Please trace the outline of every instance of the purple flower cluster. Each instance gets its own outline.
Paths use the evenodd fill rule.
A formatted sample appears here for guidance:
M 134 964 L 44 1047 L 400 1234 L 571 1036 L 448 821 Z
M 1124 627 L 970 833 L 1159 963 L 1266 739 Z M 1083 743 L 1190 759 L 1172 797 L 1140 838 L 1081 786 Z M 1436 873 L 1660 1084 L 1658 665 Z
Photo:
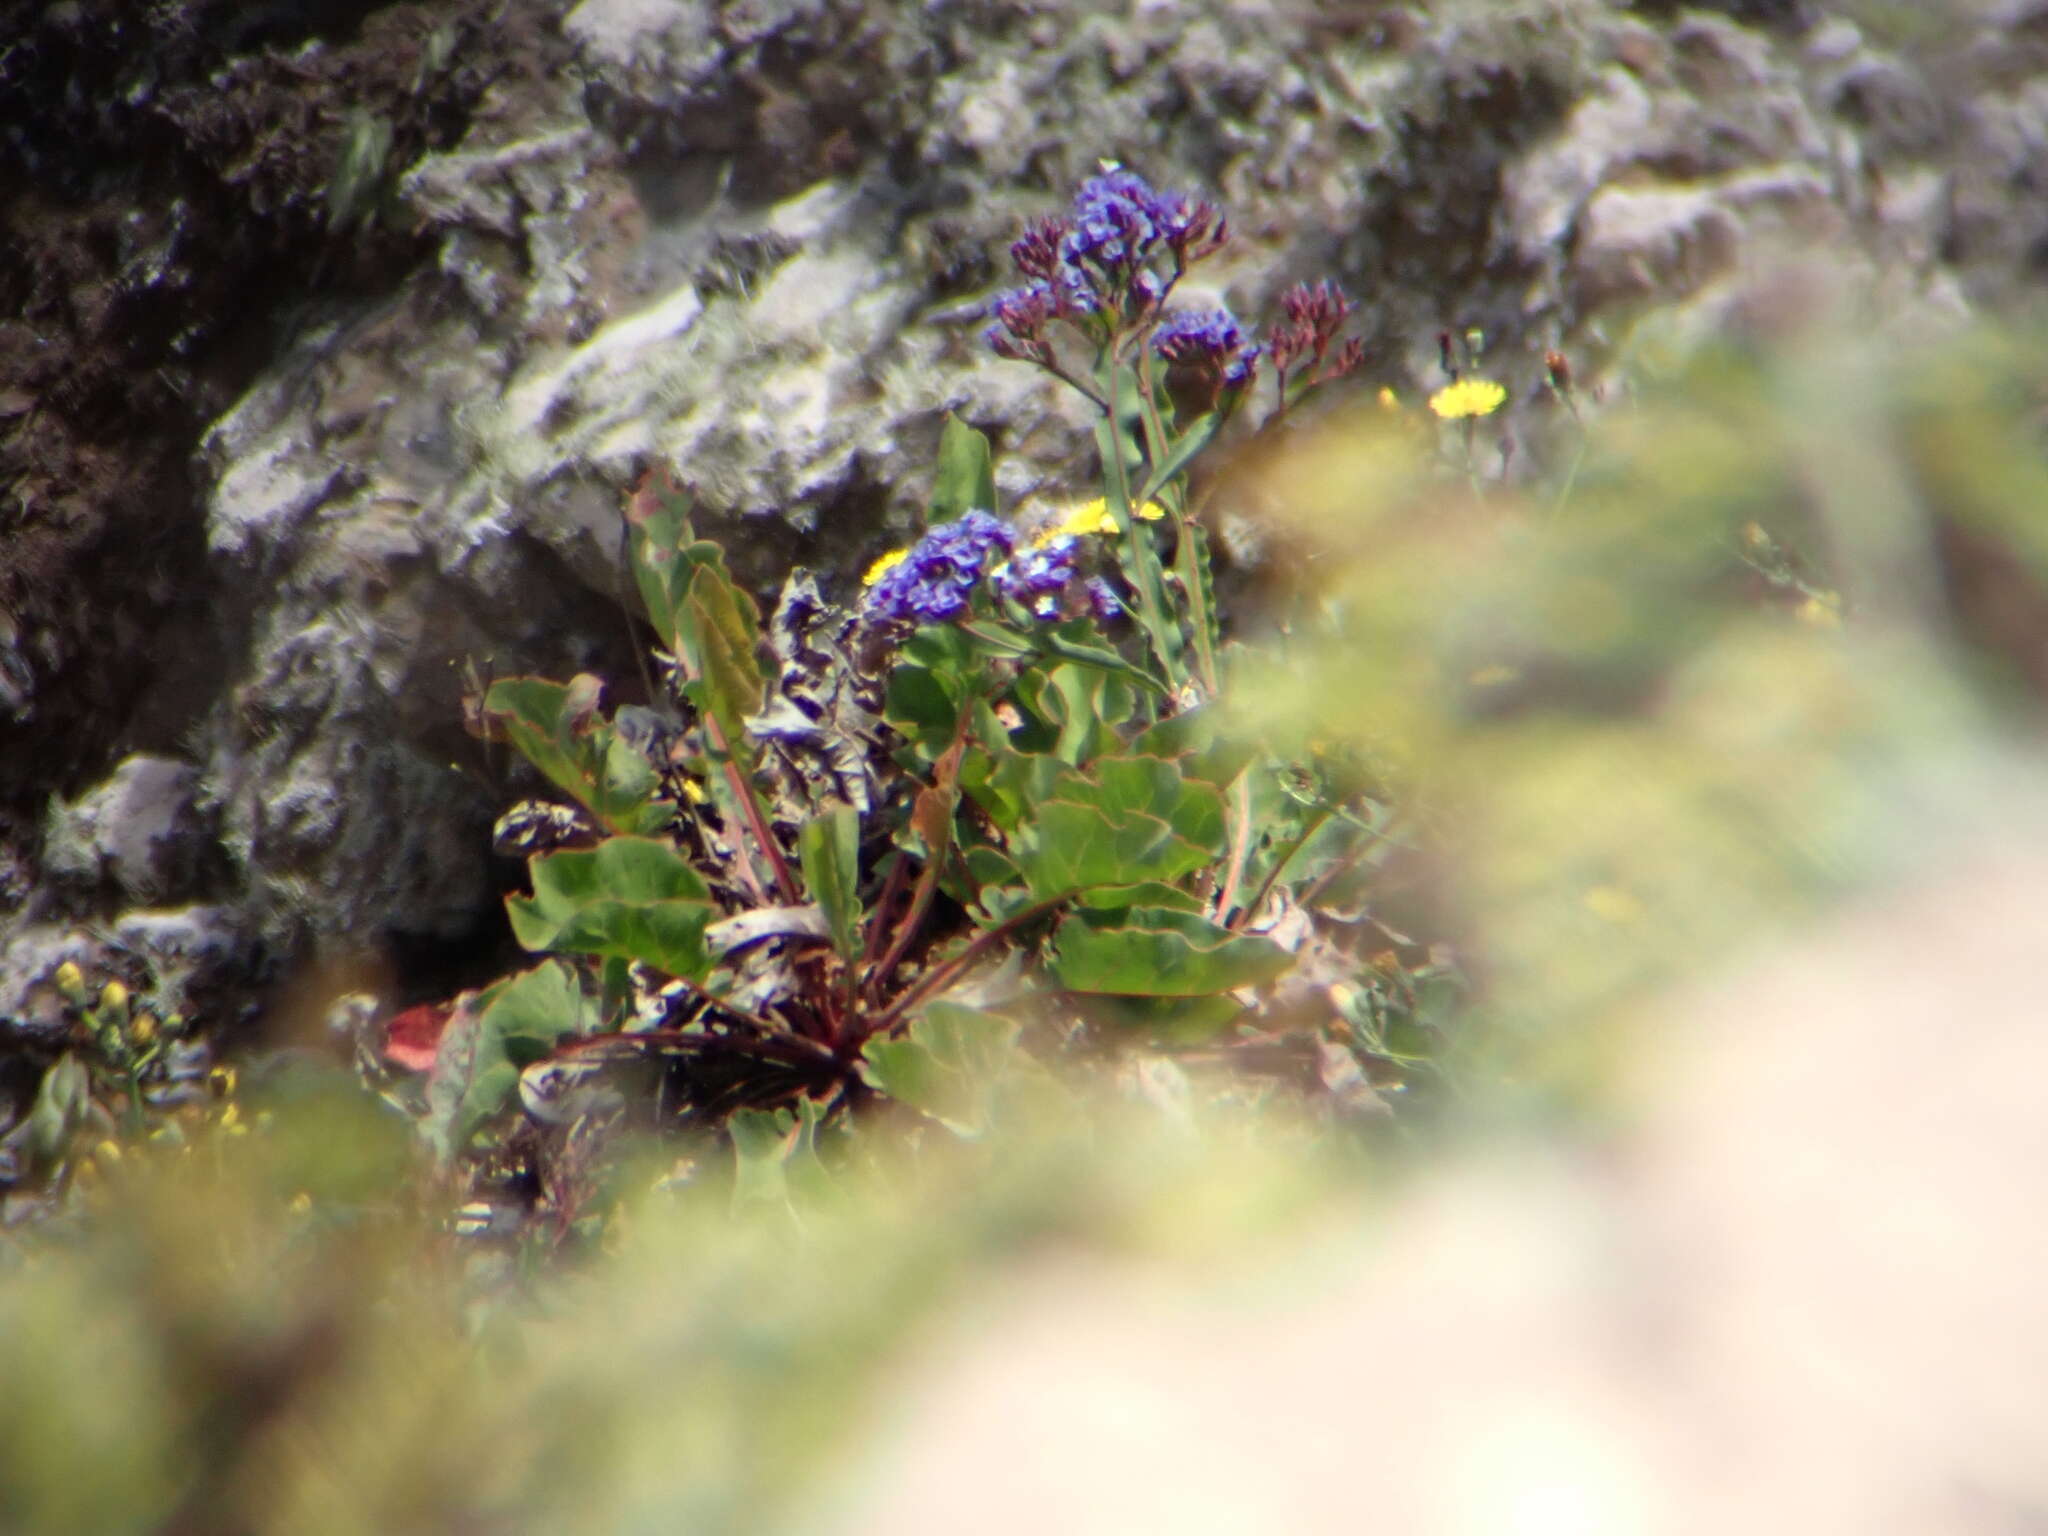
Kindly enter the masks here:
M 1169 363 L 1210 375 L 1223 385 L 1238 386 L 1251 378 L 1261 348 L 1249 341 L 1230 312 L 1220 309 L 1208 311 L 1184 311 L 1169 315 L 1154 334 L 1154 350 Z
M 1059 535 L 1020 552 L 992 573 L 991 583 L 1000 596 L 1027 608 L 1037 619 L 1048 621 L 1086 612 L 1105 624 L 1120 616 L 1124 607 L 1109 583 L 1099 576 L 1078 580 L 1083 541 L 1075 535 Z
M 974 510 L 933 529 L 867 591 L 865 613 L 872 622 L 917 624 L 947 622 L 968 611 L 973 591 L 991 560 L 1007 560 L 1014 546 L 1013 536 L 1008 526 L 986 511 Z
M 1058 612 L 1061 597 L 1076 574 L 1076 563 L 1081 541 L 1073 535 L 1062 535 L 1019 552 L 992 573 L 991 583 L 998 595 L 1028 608 L 1039 618 L 1050 618 Z
M 1337 285 L 1326 280 L 1312 287 L 1304 283 L 1293 285 L 1281 298 L 1283 318 L 1274 324 L 1268 340 L 1283 402 L 1286 398 L 1286 375 L 1299 363 L 1307 363 L 1310 386 L 1350 372 L 1363 360 L 1363 343 L 1355 339 L 1349 340 L 1331 358 L 1330 351 L 1345 321 L 1356 306 Z
M 1212 204 L 1158 191 L 1137 174 L 1116 167 L 1091 178 L 1080 187 L 1068 217 L 1033 219 L 1012 247 L 1012 258 L 1028 284 L 999 295 L 988 310 L 996 322 L 986 336 L 999 355 L 1050 363 L 1053 357 L 1044 330 L 1054 319 L 1079 320 L 1105 314 L 1136 319 L 1154 312 L 1189 264 L 1219 248 L 1227 236 L 1227 223 Z

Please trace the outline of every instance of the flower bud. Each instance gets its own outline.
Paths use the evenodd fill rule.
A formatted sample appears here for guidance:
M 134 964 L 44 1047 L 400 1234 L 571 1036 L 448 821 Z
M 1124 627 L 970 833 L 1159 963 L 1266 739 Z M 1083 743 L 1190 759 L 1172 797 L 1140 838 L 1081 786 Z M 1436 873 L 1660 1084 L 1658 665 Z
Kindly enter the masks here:
M 138 1046 L 148 1046 L 157 1036 L 159 1025 L 155 1015 L 145 1010 L 136 1012 L 132 1017 L 129 1029 L 129 1036 L 132 1043 Z
M 103 989 L 100 998 L 100 1009 L 118 1019 L 125 1020 L 129 1001 L 129 990 L 118 980 L 109 980 Z
M 1552 349 L 1545 353 L 1545 364 L 1549 380 L 1552 386 L 1560 392 L 1569 392 L 1572 386 L 1572 373 L 1569 359 L 1560 351 Z

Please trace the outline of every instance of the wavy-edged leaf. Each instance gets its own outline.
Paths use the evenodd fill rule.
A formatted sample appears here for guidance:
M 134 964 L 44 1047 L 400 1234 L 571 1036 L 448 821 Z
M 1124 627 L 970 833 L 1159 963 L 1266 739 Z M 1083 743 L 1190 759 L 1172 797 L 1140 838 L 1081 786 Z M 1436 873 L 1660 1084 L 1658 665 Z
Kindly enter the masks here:
M 1274 979 L 1292 966 L 1294 960 L 1284 949 L 1262 937 L 1232 933 L 1196 914 L 1161 908 L 1132 908 L 1122 921 L 1106 922 L 1080 912 L 1061 923 L 1049 950 L 1049 970 L 1060 986 L 1071 991 L 1130 995 L 1192 997 L 1224 992 Z
M 863 1075 L 875 1089 L 924 1113 L 964 1138 L 978 1137 L 988 1128 L 999 1082 L 1015 1064 L 1018 1027 L 1014 1021 L 964 1005 L 936 1001 L 925 1008 L 903 1038 L 870 1040 L 863 1052 Z
M 654 839 L 618 837 L 592 848 L 537 856 L 529 861 L 533 896 L 508 898 L 507 907 L 516 938 L 527 948 L 641 961 L 667 974 L 702 981 L 712 964 L 703 931 L 715 914 L 704 880 L 670 845 Z
M 1096 887 L 1078 894 L 1075 904 L 1100 913 L 1126 912 L 1135 907 L 1156 907 L 1197 913 L 1203 910 L 1203 902 L 1193 895 L 1158 881 L 1144 881 L 1129 885 Z
M 1099 886 L 1125 886 L 1148 880 L 1170 882 L 1203 866 L 1220 852 L 1225 838 L 1222 799 L 1213 786 L 1185 780 L 1172 762 L 1150 757 L 1099 758 L 1085 773 L 1056 769 L 1043 794 L 1022 793 L 1023 803 L 1036 809 L 1021 822 L 1008 848 L 1034 894 L 1042 900 Z M 1026 767 L 1020 775 L 1045 782 L 1046 769 Z
M 766 1208 L 790 1209 L 793 1197 L 815 1196 L 831 1185 L 830 1176 L 816 1144 L 825 1113 L 823 1107 L 811 1099 L 799 1099 L 794 1108 L 737 1110 L 726 1121 L 735 1152 L 734 1210 Z

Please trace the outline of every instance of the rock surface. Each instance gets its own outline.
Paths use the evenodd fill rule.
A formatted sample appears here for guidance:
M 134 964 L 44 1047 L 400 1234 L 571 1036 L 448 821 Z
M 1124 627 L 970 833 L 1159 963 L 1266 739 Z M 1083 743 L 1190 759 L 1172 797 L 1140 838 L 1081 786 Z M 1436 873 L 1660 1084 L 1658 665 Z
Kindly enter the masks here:
M 1107 155 L 1223 203 L 1238 238 L 1202 284 L 1248 317 L 1290 280 L 1333 275 L 1361 298 L 1372 385 L 1430 386 L 1441 327 L 1482 329 L 1491 369 L 1527 395 L 1549 346 L 1603 367 L 1647 315 L 1719 314 L 1780 243 L 1831 250 L 1896 306 L 1949 314 L 2018 301 L 2048 253 L 2048 117 L 2048 10 L 1962 4 L 1881 35 L 1823 3 L 1686 9 L 1550 0 L 1471 8 L 1262 2 L 1101 7 L 967 0 L 908 8 L 859 0 L 510 0 L 502 5 L 230 6 L 0 5 L 14 47 L 0 80 L 21 240 L 1 262 L 0 458 L 19 513 L 0 565 L 0 917 L 37 923 L 158 903 L 217 859 L 216 917 L 250 953 L 429 955 L 496 920 L 487 827 L 520 781 L 460 730 L 464 686 L 510 672 L 634 674 L 619 555 L 621 493 L 649 465 L 671 465 L 758 586 L 798 562 L 845 573 L 911 524 L 948 409 L 996 435 L 1012 504 L 1087 480 L 1086 424 L 1057 390 L 981 346 L 979 304 L 1007 279 L 1006 241 Z M 204 856 L 150 830 L 170 794 L 214 843 Z M 57 960 L 10 952 L 9 1013 Z

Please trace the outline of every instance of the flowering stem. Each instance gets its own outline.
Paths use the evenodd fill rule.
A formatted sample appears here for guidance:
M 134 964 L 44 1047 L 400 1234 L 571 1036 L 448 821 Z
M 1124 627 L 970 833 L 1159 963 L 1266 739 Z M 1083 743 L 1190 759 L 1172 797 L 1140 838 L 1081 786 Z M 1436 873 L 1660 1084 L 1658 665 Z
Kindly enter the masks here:
M 1177 532 L 1176 567 L 1189 607 L 1196 657 L 1196 674 L 1206 693 L 1213 698 L 1216 692 L 1216 670 L 1210 638 L 1205 586 L 1198 568 L 1201 553 L 1195 542 L 1205 537 L 1198 523 L 1186 513 L 1184 487 L 1171 481 L 1158 488 L 1174 518 Z M 1137 388 L 1146 440 L 1146 458 L 1151 467 L 1147 482 L 1167 464 L 1170 448 L 1166 426 L 1158 411 L 1152 359 L 1150 351 L 1141 347 L 1138 354 Z
M 1168 623 L 1159 563 L 1135 515 L 1124 457 L 1124 443 L 1115 409 L 1107 410 L 1097 432 L 1105 481 L 1105 500 L 1123 541 L 1126 565 L 1139 601 L 1141 623 L 1171 688 L 1177 690 L 1184 680 Z M 1112 401 L 1121 394 L 1120 384 L 1127 379 L 1137 386 L 1131 373 L 1113 365 L 1109 371 Z

